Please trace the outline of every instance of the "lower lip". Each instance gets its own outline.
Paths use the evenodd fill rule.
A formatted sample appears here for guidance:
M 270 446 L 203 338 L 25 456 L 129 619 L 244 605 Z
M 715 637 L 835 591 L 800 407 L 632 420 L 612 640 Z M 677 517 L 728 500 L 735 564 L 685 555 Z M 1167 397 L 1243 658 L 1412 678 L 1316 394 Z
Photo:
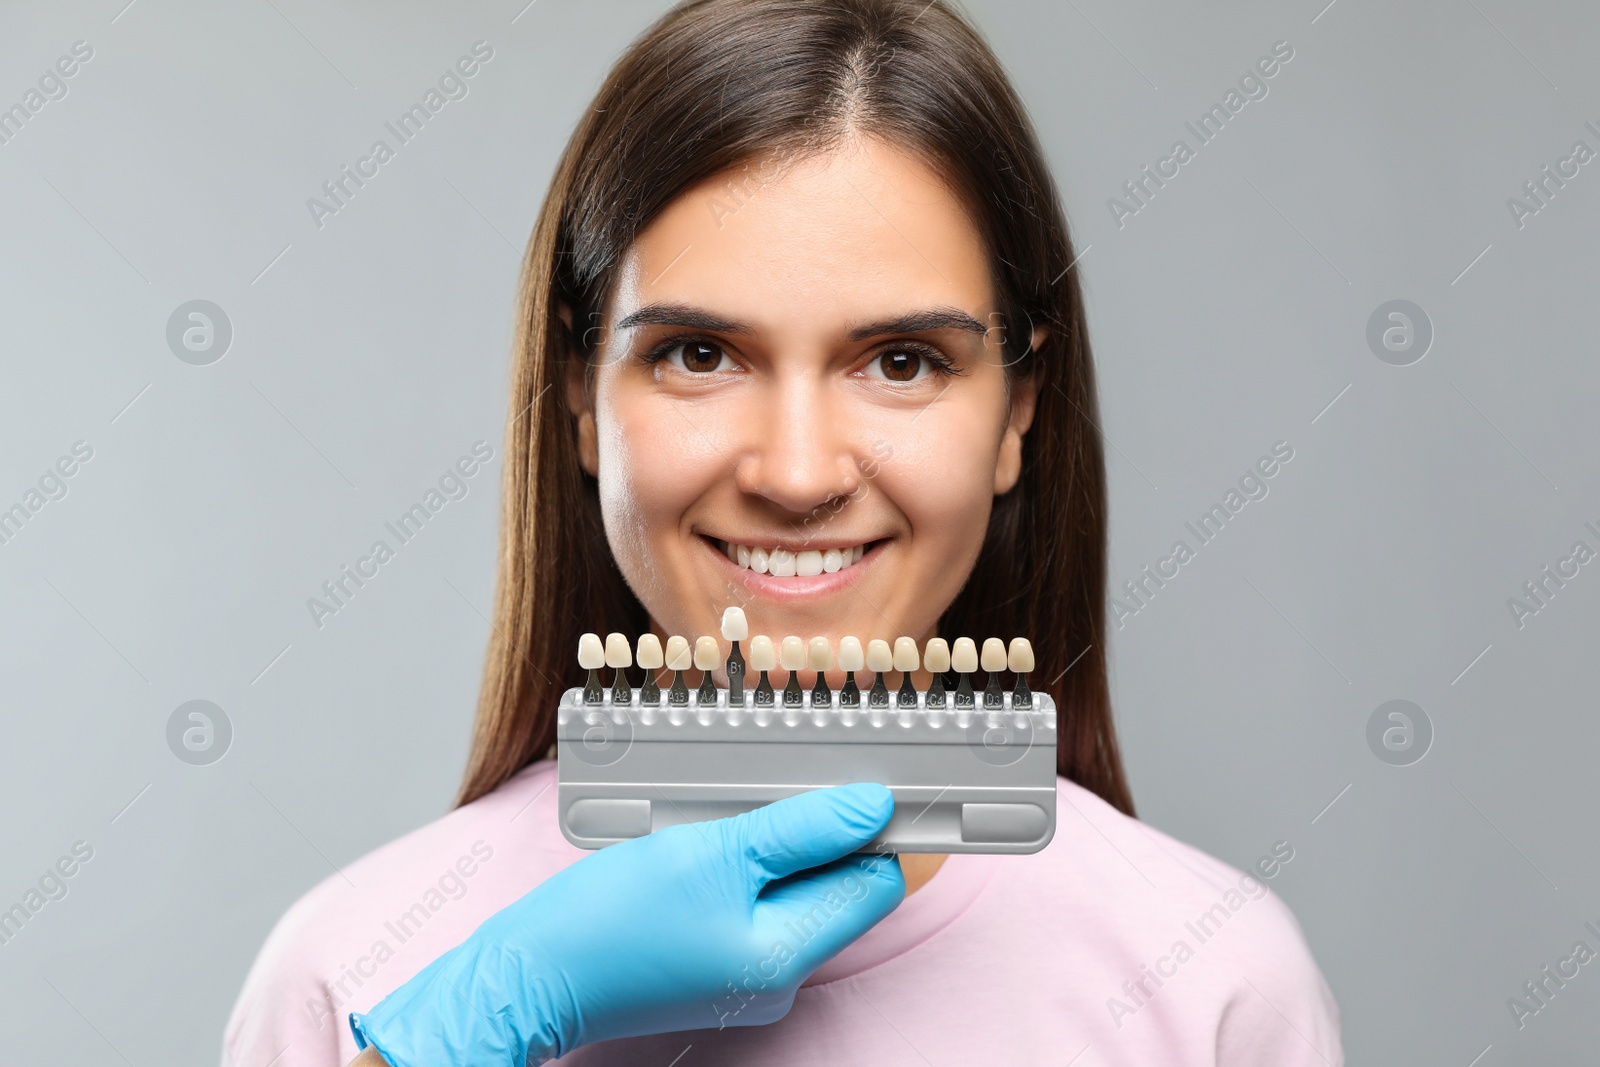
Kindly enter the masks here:
M 780 603 L 791 603 L 825 597 L 837 593 L 854 584 L 863 573 L 862 569 L 874 562 L 888 540 L 880 540 L 872 544 L 855 563 L 838 571 L 811 576 L 776 577 L 737 565 L 709 538 L 701 537 L 702 542 L 721 565 L 731 573 L 731 579 L 752 593 Z

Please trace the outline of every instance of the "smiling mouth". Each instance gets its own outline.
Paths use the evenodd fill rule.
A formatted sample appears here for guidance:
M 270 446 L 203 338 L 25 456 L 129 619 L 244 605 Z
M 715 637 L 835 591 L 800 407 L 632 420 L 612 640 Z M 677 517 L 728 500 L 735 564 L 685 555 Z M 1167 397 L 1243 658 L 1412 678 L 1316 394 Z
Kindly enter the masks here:
M 716 538 L 707 538 L 708 542 L 737 567 L 773 577 L 807 577 L 846 571 L 860 561 L 864 554 L 880 543 L 882 539 L 859 543 L 852 546 L 839 546 L 822 549 L 789 549 L 773 546 L 748 545 Z

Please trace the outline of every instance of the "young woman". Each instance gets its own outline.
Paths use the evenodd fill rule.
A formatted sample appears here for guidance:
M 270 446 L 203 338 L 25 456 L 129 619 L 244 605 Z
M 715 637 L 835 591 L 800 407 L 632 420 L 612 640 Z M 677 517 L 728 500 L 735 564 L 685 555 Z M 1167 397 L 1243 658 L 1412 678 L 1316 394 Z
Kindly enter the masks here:
M 527 251 L 510 404 L 498 597 L 470 761 L 455 811 L 326 879 L 282 917 L 249 975 L 226 1031 L 225 1062 L 243 1067 L 337 1067 L 372 1040 L 360 1062 L 540 1062 L 709 1065 L 851 1063 L 1340 1064 L 1338 1010 L 1287 907 L 1260 881 L 1137 822 L 1116 746 L 1105 668 L 1105 492 L 1093 373 L 1073 255 L 1054 185 L 1023 109 L 987 45 L 941 0 L 697 0 L 670 11 L 620 59 L 563 154 Z M 1058 830 L 1034 856 L 905 856 L 852 867 L 892 806 L 881 786 L 816 791 L 734 819 L 675 828 L 589 854 L 567 844 L 554 818 L 554 710 L 563 691 L 584 681 L 574 654 L 583 631 L 713 636 L 726 606 L 744 607 L 753 633 L 873 637 L 1028 636 L 1039 660 L 1033 677 L 1060 707 Z M 788 967 L 764 1001 L 713 1003 L 737 975 L 743 934 L 798 899 L 843 886 L 867 902 Z

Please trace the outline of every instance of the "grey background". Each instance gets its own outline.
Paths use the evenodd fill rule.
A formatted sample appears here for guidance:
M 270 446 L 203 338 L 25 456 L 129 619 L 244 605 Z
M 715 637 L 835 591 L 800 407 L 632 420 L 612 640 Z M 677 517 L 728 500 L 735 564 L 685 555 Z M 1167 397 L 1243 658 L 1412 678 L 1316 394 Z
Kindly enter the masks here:
M 515 267 L 558 152 L 609 63 L 664 2 L 388 4 L 98 2 L 0 11 L 0 105 L 10 106 L 78 39 L 96 54 L 0 153 L 0 505 L 9 506 L 80 438 L 95 455 L 0 553 L 0 904 L 9 906 L 80 839 L 95 855 L 0 954 L 0 1032 L 13 1062 L 215 1063 L 225 1017 L 266 931 L 295 897 L 340 865 L 444 812 L 464 761 L 491 595 Z M 1593 1058 L 1600 977 L 1590 966 L 1519 1032 L 1505 1002 L 1600 920 L 1595 760 L 1600 564 L 1590 564 L 1519 630 L 1506 601 L 1600 522 L 1593 309 L 1600 163 L 1589 165 L 1519 230 L 1505 201 L 1600 123 L 1600 12 L 1593 5 L 1496 0 L 1147 3 L 971 3 L 1036 118 L 1075 228 L 1099 369 L 1111 484 L 1114 584 L 1153 562 L 1277 440 L 1296 455 L 1227 529 L 1113 636 L 1114 695 L 1128 768 L 1143 819 L 1240 867 L 1287 839 L 1297 855 L 1271 885 L 1293 908 L 1341 1007 L 1350 1063 L 1539 1064 Z M 336 216 L 316 228 L 304 203 L 480 38 L 496 50 L 480 74 Z M 482 438 L 497 458 L 336 616 L 315 627 L 304 603 Z M 1119 230 L 1105 203 L 1281 39 L 1296 55 L 1225 131 Z M 165 344 L 168 315 L 193 298 L 218 303 L 233 323 L 232 349 L 209 367 L 180 362 Z M 1427 358 L 1395 368 L 1367 348 L 1367 317 L 1392 298 L 1417 302 L 1436 330 Z M 1424 708 L 1436 736 L 1421 763 L 1391 767 L 1367 747 L 1368 716 L 1394 698 Z M 197 767 L 168 751 L 167 719 L 187 700 L 215 701 L 234 729 L 225 758 Z

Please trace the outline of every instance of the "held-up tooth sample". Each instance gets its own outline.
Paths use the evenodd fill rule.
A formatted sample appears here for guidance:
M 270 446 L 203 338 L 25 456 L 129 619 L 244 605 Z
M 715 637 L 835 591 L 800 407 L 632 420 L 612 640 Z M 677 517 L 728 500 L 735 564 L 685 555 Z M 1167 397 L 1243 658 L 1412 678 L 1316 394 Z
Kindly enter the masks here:
M 726 671 L 729 681 L 729 702 L 731 706 L 742 706 L 744 702 L 743 691 L 743 680 L 746 669 L 746 662 L 740 648 L 740 642 L 748 638 L 748 623 L 742 607 L 732 606 L 725 609 L 721 623 L 721 635 L 732 644 L 726 663 Z

